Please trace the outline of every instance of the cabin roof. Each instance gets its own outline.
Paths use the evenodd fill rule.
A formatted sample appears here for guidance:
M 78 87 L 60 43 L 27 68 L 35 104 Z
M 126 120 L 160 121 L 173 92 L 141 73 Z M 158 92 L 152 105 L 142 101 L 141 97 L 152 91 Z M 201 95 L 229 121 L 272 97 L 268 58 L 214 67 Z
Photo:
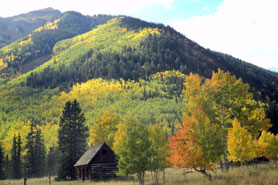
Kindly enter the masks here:
M 76 167 L 79 166 L 88 165 L 95 156 L 105 143 L 100 143 L 102 144 L 98 144 L 89 148 L 81 157 L 75 164 L 74 166 Z

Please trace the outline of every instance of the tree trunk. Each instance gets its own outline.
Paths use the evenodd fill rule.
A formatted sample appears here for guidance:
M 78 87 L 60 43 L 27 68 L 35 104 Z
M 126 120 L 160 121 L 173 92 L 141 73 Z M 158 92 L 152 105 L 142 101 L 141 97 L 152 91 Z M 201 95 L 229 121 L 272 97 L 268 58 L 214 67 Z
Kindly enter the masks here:
M 224 160 L 225 170 L 228 171 L 229 171 L 229 165 L 227 157 L 227 142 L 226 135 L 223 140 L 224 144 Z M 222 119 L 221 117 L 222 121 L 222 125 L 224 129 L 225 127 L 225 114 L 221 105 L 221 109 Z
M 24 177 L 24 185 L 27 185 L 27 178 Z
M 223 163 L 221 157 L 219 157 L 219 165 L 221 170 L 223 170 Z
M 49 185 L 51 185 L 51 177 L 50 172 L 48 177 L 49 179 Z
M 243 171 L 243 163 L 244 162 L 240 161 L 241 167 L 241 171 Z
M 140 185 L 144 185 L 144 173 L 140 172 L 141 173 L 137 173 L 138 180 Z

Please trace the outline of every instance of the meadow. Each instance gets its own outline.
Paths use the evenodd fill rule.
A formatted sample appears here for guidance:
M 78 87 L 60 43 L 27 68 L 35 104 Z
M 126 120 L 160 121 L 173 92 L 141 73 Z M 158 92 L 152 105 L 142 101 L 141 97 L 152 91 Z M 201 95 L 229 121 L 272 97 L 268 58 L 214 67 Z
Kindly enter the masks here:
M 211 182 L 205 177 L 199 173 L 195 172 L 189 173 L 184 174 L 183 172 L 189 170 L 169 168 L 165 170 L 165 184 L 170 185 L 278 185 L 278 170 L 273 163 L 267 163 L 265 164 L 260 164 L 255 167 L 254 165 L 244 166 L 242 171 L 240 167 L 232 167 L 228 173 L 223 172 L 219 169 L 215 170 L 215 172 L 212 172 L 213 179 Z M 51 184 L 56 185 L 135 185 L 139 184 L 136 180 L 122 181 L 100 181 L 96 182 L 92 181 L 66 181 L 56 182 L 52 176 Z M 27 185 L 50 185 L 47 177 L 44 178 L 40 178 L 28 179 Z M 0 185 L 23 185 L 23 179 L 19 180 L 8 180 L 0 181 Z M 151 185 L 152 181 L 150 173 L 146 173 L 145 184 L 147 185 Z M 162 173 L 160 179 L 160 184 L 163 184 L 162 179 Z

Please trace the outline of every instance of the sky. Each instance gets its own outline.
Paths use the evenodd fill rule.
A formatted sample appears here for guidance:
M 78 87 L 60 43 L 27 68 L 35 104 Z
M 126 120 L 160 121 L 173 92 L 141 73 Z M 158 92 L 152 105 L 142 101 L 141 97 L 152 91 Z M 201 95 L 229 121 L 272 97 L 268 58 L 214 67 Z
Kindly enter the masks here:
M 86 15 L 104 14 L 119 15 L 127 15 L 139 18 L 147 21 L 169 25 L 190 39 L 196 42 L 206 48 L 228 54 L 245 61 L 267 69 L 278 70 L 278 21 L 277 0 L 66 0 L 8 0 L 0 6 L 0 17 L 7 17 L 16 15 L 34 10 L 50 7 L 57 9 L 63 12 L 70 10 L 74 10 Z

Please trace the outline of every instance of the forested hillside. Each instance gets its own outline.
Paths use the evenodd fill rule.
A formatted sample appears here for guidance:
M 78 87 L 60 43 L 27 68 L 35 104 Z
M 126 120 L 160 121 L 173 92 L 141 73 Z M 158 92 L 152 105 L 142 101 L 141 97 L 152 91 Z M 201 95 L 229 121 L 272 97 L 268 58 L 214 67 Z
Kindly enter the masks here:
M 40 10 L 34 11 L 16 16 L 13 17 L 3 18 L 0 17 L 0 48 L 1 48 L 22 37 L 26 36 L 31 33 L 35 29 L 41 26 L 42 26 L 48 22 L 51 22 L 60 17 L 61 13 L 59 10 L 55 10 L 51 8 L 47 8 Z
M 210 78 L 213 72 L 220 68 L 229 72 L 249 84 L 254 95 L 268 109 L 268 116 L 272 119 L 272 123 L 277 123 L 278 74 L 255 66 L 237 59 L 231 56 L 206 49 L 177 32 L 170 27 L 146 22 L 130 17 L 116 17 L 101 15 L 91 17 L 82 15 L 76 12 L 66 12 L 58 19 L 34 30 L 31 34 L 14 42 L 0 50 L 0 138 L 3 142 L 4 152 L 9 153 L 14 133 L 22 133 L 22 138 L 25 138 L 31 123 L 39 125 L 45 138 L 46 144 L 48 148 L 57 141 L 57 132 L 59 119 L 63 107 L 66 101 L 76 99 L 80 102 L 81 107 L 85 114 L 86 125 L 90 127 L 94 124 L 96 117 L 105 113 L 117 113 L 123 122 L 127 115 L 132 115 L 143 123 L 157 123 L 166 130 L 166 135 L 171 135 L 177 127 L 177 123 L 182 121 L 182 112 L 188 99 L 183 94 L 185 75 L 196 72 L 205 78 Z M 277 132 L 275 127 L 273 131 Z
M 83 16 L 82 14 L 75 12 L 66 12 L 58 19 L 34 30 L 31 34 L 18 40 L 7 46 L 0 49 L 0 76 L 2 79 L 0 83 L 14 77 L 27 72 L 37 67 L 45 62 L 51 58 L 52 51 L 54 46 L 58 41 L 63 40 L 88 31 L 94 28 L 100 24 L 104 24 L 107 20 L 111 19 L 111 16 L 100 15 L 91 17 L 87 16 Z

